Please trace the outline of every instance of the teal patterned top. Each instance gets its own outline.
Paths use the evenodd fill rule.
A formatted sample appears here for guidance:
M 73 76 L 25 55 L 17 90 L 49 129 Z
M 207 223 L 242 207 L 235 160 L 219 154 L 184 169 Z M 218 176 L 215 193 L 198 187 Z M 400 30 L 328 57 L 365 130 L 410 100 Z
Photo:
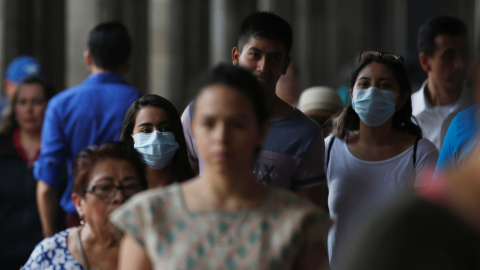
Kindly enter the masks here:
M 256 210 L 230 211 L 191 211 L 186 208 L 179 184 L 174 184 L 166 188 L 149 190 L 135 196 L 115 211 L 110 218 L 113 224 L 122 231 L 131 234 L 146 251 L 154 269 L 296 269 L 296 263 L 304 260 L 313 262 L 323 255 L 325 239 L 330 223 L 328 216 L 307 200 L 289 191 L 269 186 L 267 194 L 260 208 Z

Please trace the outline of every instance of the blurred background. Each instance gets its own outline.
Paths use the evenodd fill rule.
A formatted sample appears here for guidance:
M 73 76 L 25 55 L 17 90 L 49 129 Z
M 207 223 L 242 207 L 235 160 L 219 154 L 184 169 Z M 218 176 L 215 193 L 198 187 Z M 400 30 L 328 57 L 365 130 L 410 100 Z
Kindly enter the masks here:
M 314 85 L 323 85 L 336 88 L 346 83 L 349 70 L 356 61 L 361 49 L 371 49 L 393 52 L 404 56 L 414 90 L 418 89 L 426 76 L 418 63 L 418 53 L 416 45 L 418 28 L 429 16 L 445 14 L 456 16 L 468 24 L 469 58 L 473 59 L 480 46 L 480 0 L 273 0 L 0 0 L 0 72 L 4 75 L 5 68 L 11 60 L 17 56 L 27 54 L 36 57 L 43 65 L 46 75 L 58 91 L 79 83 L 85 79 L 89 72 L 82 60 L 89 31 L 98 23 L 110 20 L 120 21 L 127 25 L 134 41 L 133 62 L 127 77 L 128 81 L 144 93 L 155 93 L 170 99 L 181 112 L 195 94 L 196 82 L 210 67 L 220 62 L 231 62 L 231 48 L 236 45 L 236 38 L 241 21 L 247 15 L 256 10 L 269 10 L 279 13 L 291 23 L 294 31 L 294 43 L 292 51 L 293 64 L 301 90 Z

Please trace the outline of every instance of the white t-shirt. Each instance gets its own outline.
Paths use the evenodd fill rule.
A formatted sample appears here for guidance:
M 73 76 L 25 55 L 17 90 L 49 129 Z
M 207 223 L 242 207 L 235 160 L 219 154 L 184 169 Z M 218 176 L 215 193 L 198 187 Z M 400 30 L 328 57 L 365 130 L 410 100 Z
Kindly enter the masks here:
M 440 106 L 432 106 L 425 97 L 425 93 L 428 82 L 428 78 L 424 82 L 420 90 L 412 94 L 412 115 L 416 117 L 418 123 L 422 130 L 424 138 L 430 140 L 437 148 L 440 151 L 443 144 L 443 141 L 449 126 L 456 114 L 472 105 L 472 94 L 470 89 L 466 88 L 462 89 L 462 92 L 458 100 L 451 104 Z
M 438 156 L 438 151 L 433 143 L 425 139 L 419 139 L 416 152 L 416 164 L 414 168 L 413 159 L 414 145 L 395 157 L 386 160 L 373 162 L 361 160 L 351 154 L 344 139 L 335 138 L 331 149 L 326 171 L 329 191 L 328 203 L 331 219 L 335 222 L 329 231 L 328 242 L 329 259 L 333 268 L 337 262 L 342 260 L 342 253 L 352 240 L 356 229 L 369 220 L 372 214 L 378 213 L 387 205 L 393 202 L 402 190 L 421 185 L 420 181 L 415 181 L 415 177 L 423 168 L 436 166 Z M 328 149 L 332 136 L 325 138 L 326 156 L 328 153 Z

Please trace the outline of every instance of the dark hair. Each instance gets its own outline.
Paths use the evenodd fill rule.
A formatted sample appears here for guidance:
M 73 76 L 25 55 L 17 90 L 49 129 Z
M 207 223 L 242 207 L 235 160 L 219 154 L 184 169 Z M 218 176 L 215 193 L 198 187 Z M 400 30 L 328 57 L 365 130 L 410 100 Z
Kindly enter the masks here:
M 292 45 L 293 40 L 292 35 L 292 29 L 289 23 L 282 17 L 276 13 L 265 11 L 258 11 L 251 14 L 243 20 L 238 38 L 238 49 L 242 51 L 244 45 L 248 42 L 251 37 L 256 38 L 260 37 L 281 42 L 284 46 L 286 51 L 286 56 L 289 55 Z
M 423 23 L 419 29 L 418 36 L 418 47 L 419 53 L 424 53 L 429 56 L 433 56 L 436 46 L 435 38 L 439 35 L 445 34 L 448 35 L 466 35 L 467 31 L 467 28 L 464 22 L 457 18 L 452 16 L 443 15 L 435 17 L 430 18 L 424 23 Z
M 131 53 L 132 45 L 132 41 L 126 27 L 122 24 L 118 22 L 108 22 L 97 25 L 90 33 L 88 43 L 88 49 L 91 55 L 94 64 L 100 68 L 110 71 L 117 71 L 127 60 Z
M 0 130 L 0 134 L 9 136 L 9 135 L 13 134 L 14 130 L 18 128 L 18 123 L 16 117 L 15 107 L 18 101 L 18 97 L 20 92 L 24 85 L 35 84 L 39 84 L 43 91 L 46 102 L 52 98 L 55 92 L 51 84 L 42 77 L 37 75 L 31 75 L 26 77 L 22 80 L 18 86 L 14 96 L 10 111 L 8 113 L 4 118 L 4 123 Z
M 364 67 L 373 62 L 381 63 L 387 67 L 392 73 L 398 82 L 400 91 L 400 96 L 406 95 L 407 98 L 403 106 L 394 113 L 392 120 L 392 126 L 397 129 L 416 136 L 417 137 L 422 137 L 422 132 L 418 124 L 414 123 L 412 119 L 416 122 L 416 120 L 412 115 L 411 88 L 407 73 L 402 63 L 399 62 L 393 63 L 382 58 L 377 58 L 373 59 L 363 59 L 355 68 L 351 73 L 350 84 L 350 91 L 353 91 L 354 86 L 358 75 Z M 360 120 L 358 115 L 354 110 L 351 104 L 348 107 L 344 109 L 338 118 L 333 121 L 333 133 L 336 137 L 343 138 L 347 135 L 349 131 L 358 130 L 360 125 Z
M 91 171 L 96 164 L 100 162 L 108 159 L 123 160 L 129 162 L 133 167 L 137 174 L 140 184 L 144 190 L 147 189 L 147 184 L 145 164 L 136 150 L 130 145 L 124 142 L 103 143 L 100 147 L 94 146 L 90 146 L 83 149 L 77 156 L 74 163 L 73 168 L 74 184 L 73 182 L 72 192 L 78 194 L 83 197 L 85 194 L 85 190 L 88 186 L 91 176 Z
M 255 77 L 248 71 L 240 67 L 224 64 L 220 64 L 210 71 L 202 85 L 201 89 L 213 85 L 226 85 L 246 95 L 252 104 L 258 125 L 261 125 L 268 121 L 269 117 L 267 109 L 265 91 L 263 87 Z M 195 106 L 195 102 L 191 106 Z
M 139 111 L 146 106 L 152 106 L 164 109 L 167 114 L 172 130 L 179 145 L 179 147 L 172 161 L 175 175 L 175 180 L 180 182 L 191 178 L 195 176 L 188 160 L 187 149 L 182 125 L 179 113 L 172 103 L 163 97 L 153 94 L 149 94 L 141 97 L 134 102 L 129 108 L 124 118 L 122 132 L 120 136 L 120 141 L 123 141 L 133 146 L 134 142 L 132 136 L 136 118 Z

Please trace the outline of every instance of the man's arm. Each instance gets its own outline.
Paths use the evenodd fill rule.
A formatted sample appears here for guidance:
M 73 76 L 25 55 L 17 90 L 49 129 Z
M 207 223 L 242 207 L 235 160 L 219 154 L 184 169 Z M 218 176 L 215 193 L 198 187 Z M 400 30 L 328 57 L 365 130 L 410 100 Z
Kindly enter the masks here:
M 294 181 L 296 185 L 296 192 L 301 195 L 306 197 L 318 206 L 325 210 L 328 210 L 327 202 L 328 190 L 325 177 L 325 145 L 323 135 L 321 132 L 313 143 L 312 142 L 303 159 L 299 169 L 300 175 L 313 176 L 310 180 L 303 179 L 295 180 Z M 305 185 L 305 184 L 309 186 L 305 187 L 300 186 Z
M 57 222 L 56 217 L 56 211 L 58 202 L 56 189 L 50 186 L 40 179 L 37 183 L 37 203 L 40 217 L 42 226 L 43 232 L 44 237 L 48 237 L 53 235 L 58 231 L 56 226 Z
M 64 129 L 60 122 L 60 118 L 55 111 L 56 105 L 51 99 L 45 112 L 44 122 L 42 127 L 41 142 L 41 152 L 39 157 L 36 162 L 33 170 L 35 179 L 37 179 L 37 205 L 43 229 L 44 236 L 47 237 L 52 235 L 57 232 L 57 214 L 59 199 L 58 201 L 57 189 L 65 179 L 61 176 L 65 170 L 66 164 L 66 156 L 65 152 L 67 147 L 66 141 L 64 137 Z

